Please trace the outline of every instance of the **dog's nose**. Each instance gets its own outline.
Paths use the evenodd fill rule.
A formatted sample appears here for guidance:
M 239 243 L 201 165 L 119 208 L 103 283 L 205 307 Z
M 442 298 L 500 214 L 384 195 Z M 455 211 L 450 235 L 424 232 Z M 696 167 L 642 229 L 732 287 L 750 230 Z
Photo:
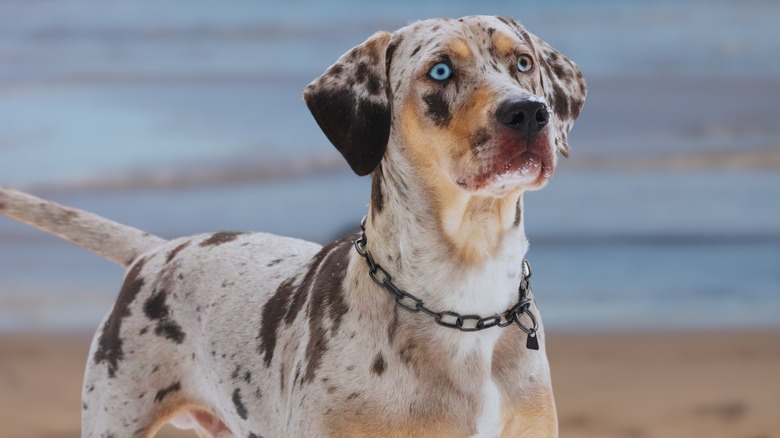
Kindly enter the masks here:
M 523 99 L 509 99 L 500 104 L 496 112 L 496 118 L 502 124 L 520 133 L 528 136 L 532 136 L 540 132 L 548 122 L 549 118 L 549 112 L 546 105 L 542 102 Z

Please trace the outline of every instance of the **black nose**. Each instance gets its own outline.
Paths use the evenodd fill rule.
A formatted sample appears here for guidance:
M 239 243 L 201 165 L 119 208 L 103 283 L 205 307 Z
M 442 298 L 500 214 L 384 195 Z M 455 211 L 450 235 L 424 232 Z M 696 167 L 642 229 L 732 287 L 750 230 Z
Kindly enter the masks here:
M 535 101 L 524 99 L 509 99 L 500 104 L 496 112 L 496 117 L 499 122 L 508 127 L 522 134 L 529 136 L 535 135 L 541 131 L 547 123 L 549 119 L 549 113 L 546 105 L 542 102 Z

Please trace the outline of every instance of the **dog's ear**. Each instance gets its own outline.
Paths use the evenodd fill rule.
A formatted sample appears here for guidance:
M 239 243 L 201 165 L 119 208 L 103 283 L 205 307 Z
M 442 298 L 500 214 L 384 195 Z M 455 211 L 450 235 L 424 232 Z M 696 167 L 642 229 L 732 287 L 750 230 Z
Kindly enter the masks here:
M 558 150 L 563 156 L 568 157 L 570 148 L 567 143 L 567 137 L 575 120 L 579 115 L 583 107 L 587 91 L 586 84 L 582 73 L 576 64 L 563 55 L 540 38 L 528 32 L 520 25 L 512 20 L 508 20 L 516 26 L 522 37 L 532 45 L 540 65 L 540 72 L 543 90 L 548 104 L 552 106 L 554 117 L 555 140 Z
M 559 151 L 564 157 L 568 157 L 570 148 L 567 142 L 567 138 L 575 120 L 579 115 L 584 105 L 587 89 L 584 77 L 577 65 L 541 39 L 529 33 L 534 45 L 540 63 L 543 86 L 546 100 L 552 107 L 555 119 L 556 136 L 555 140 Z
M 331 143 L 339 150 L 355 173 L 362 176 L 371 173 L 380 162 L 385 152 L 390 133 L 391 113 L 389 100 L 388 71 L 389 59 L 392 55 L 391 34 L 386 32 L 379 32 L 373 35 L 362 44 L 350 50 L 320 76 L 306 87 L 303 97 L 314 118 Z

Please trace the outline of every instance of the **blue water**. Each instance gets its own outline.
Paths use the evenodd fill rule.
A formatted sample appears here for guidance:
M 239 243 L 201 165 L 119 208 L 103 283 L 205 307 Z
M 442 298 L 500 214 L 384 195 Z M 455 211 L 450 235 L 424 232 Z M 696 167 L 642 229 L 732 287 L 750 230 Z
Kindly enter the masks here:
M 712 1 L 479 2 L 455 1 L 366 3 L 299 1 L 275 4 L 245 1 L 229 3 L 136 0 L 132 2 L 7 0 L 0 3 L 0 184 L 13 185 L 167 237 L 224 229 L 260 230 L 326 242 L 353 228 L 365 212 L 370 181 L 353 176 L 315 125 L 300 97 L 301 90 L 341 54 L 379 29 L 392 30 L 419 18 L 487 13 L 513 16 L 578 63 L 588 79 L 589 97 L 570 139 L 573 151 L 547 189 L 526 196 L 526 216 L 536 295 L 549 327 L 561 329 L 640 329 L 780 326 L 780 83 L 780 3 Z M 93 329 L 112 302 L 122 273 L 115 265 L 0 216 L 0 330 L 57 329 Z M 282 177 L 273 169 L 296 169 L 302 166 L 318 171 Z

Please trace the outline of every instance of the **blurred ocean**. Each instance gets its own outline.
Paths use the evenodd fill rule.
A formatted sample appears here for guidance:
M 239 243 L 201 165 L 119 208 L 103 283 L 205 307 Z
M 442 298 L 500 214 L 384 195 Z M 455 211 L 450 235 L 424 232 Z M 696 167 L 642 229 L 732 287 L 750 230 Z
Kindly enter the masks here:
M 526 216 L 535 291 L 549 330 L 780 327 L 780 26 L 779 1 L 630 1 L 486 2 L 449 1 L 384 3 L 292 1 L 277 5 L 264 2 L 9 0 L 0 2 L 0 184 L 16 187 L 168 237 L 227 229 L 267 231 L 326 242 L 356 228 L 369 200 L 369 180 L 352 175 L 317 127 L 299 96 L 305 86 L 343 53 L 378 29 L 392 30 L 419 18 L 485 13 L 513 16 L 580 65 L 588 81 L 590 95 L 570 139 L 573 151 L 547 189 L 526 195 Z M 113 301 L 121 279 L 122 270 L 96 256 L 0 216 L 0 330 L 94 329 Z

